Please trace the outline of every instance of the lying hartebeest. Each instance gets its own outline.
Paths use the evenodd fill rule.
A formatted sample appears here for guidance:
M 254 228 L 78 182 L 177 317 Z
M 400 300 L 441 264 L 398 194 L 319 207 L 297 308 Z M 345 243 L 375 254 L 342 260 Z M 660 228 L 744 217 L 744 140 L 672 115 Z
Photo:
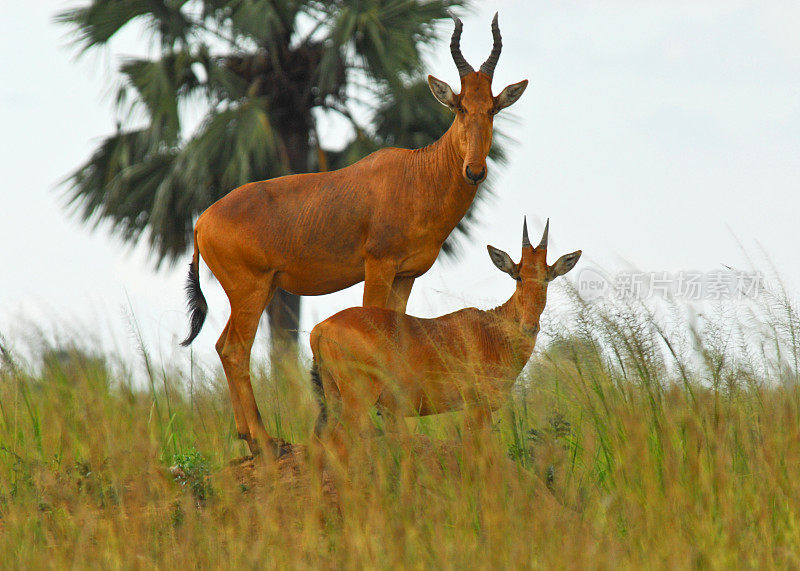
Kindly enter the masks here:
M 524 223 L 521 262 L 515 265 L 506 252 L 487 246 L 494 265 L 517 281 L 516 291 L 505 304 L 489 311 L 467 308 L 433 319 L 417 318 L 386 309 L 370 307 L 349 308 L 338 313 L 317 325 L 311 332 L 310 342 L 314 358 L 312 377 L 322 407 L 316 429 L 317 436 L 333 445 L 340 455 L 347 457 L 347 438 L 360 433 L 369 423 L 368 410 L 377 404 L 385 419 L 395 422 L 405 416 L 420 416 L 464 409 L 466 427 L 478 427 L 491 419 L 491 411 L 498 408 L 508 395 L 518 375 L 531 356 L 539 330 L 540 316 L 545 307 L 548 283 L 572 269 L 580 258 L 581 250 L 562 256 L 551 267 L 546 264 L 549 220 L 541 241 L 535 249 L 530 243 Z M 326 404 L 331 404 L 335 410 L 329 423 Z
M 456 19 L 450 49 L 461 79 L 461 92 L 457 96 L 446 83 L 429 75 L 428 82 L 435 97 L 456 113 L 452 126 L 437 142 L 418 150 L 384 148 L 341 170 L 315 174 L 299 174 L 243 185 L 216 202 L 199 217 L 194 229 L 194 251 L 187 285 L 192 328 L 183 346 L 190 344 L 202 327 L 208 309 L 200 288 L 198 268 L 200 254 L 221 284 L 231 303 L 231 316 L 216 346 L 228 381 L 237 429 L 255 455 L 261 442 L 277 445 L 264 428 L 253 394 L 250 379 L 250 354 L 260 317 L 277 287 L 296 295 L 317 295 L 335 292 L 364 280 L 364 306 L 389 307 L 404 313 L 414 280 L 431 268 L 445 240 L 465 214 L 487 173 L 486 158 L 491 146 L 493 115 L 518 100 L 527 86 L 527 80 L 507 86 L 497 97 L 491 94 L 491 80 L 502 48 L 496 14 L 492 24 L 494 43 L 490 56 L 476 73 L 460 52 L 461 21 Z

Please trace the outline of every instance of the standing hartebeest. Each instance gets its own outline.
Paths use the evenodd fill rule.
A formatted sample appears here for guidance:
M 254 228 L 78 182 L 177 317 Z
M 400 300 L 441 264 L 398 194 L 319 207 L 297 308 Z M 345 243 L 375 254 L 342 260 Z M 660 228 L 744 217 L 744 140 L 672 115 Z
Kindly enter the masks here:
M 347 458 L 347 429 L 358 435 L 369 421 L 368 411 L 372 406 L 379 405 L 386 420 L 394 423 L 406 416 L 420 416 L 465 409 L 465 425 L 475 427 L 484 424 L 508 395 L 517 377 L 531 356 L 539 330 L 540 315 L 545 309 L 548 283 L 572 269 L 580 258 L 581 250 L 562 256 L 551 267 L 546 264 L 549 220 L 540 243 L 533 248 L 524 223 L 521 262 L 515 265 L 506 252 L 487 246 L 493 263 L 517 281 L 516 290 L 505 304 L 489 311 L 467 308 L 433 319 L 417 318 L 382 308 L 360 307 L 345 309 L 317 325 L 311 332 L 310 342 L 314 360 L 312 378 L 321 406 L 316 431 L 317 436 L 330 441 L 342 458 Z M 328 397 L 336 410 L 330 425 L 326 427 Z
M 435 143 L 418 150 L 384 148 L 345 168 L 325 173 L 292 175 L 241 186 L 213 204 L 199 217 L 194 230 L 194 251 L 187 284 L 192 328 L 183 346 L 190 344 L 202 327 L 208 309 L 199 284 L 199 254 L 222 285 L 231 303 L 231 316 L 216 346 L 228 381 L 237 429 L 255 455 L 261 441 L 277 446 L 262 423 L 250 383 L 250 352 L 261 315 L 277 288 L 299 295 L 325 295 L 364 281 L 363 305 L 389 307 L 404 313 L 414 279 L 430 269 L 447 237 L 465 214 L 486 174 L 486 158 L 491 146 L 493 115 L 518 100 L 527 86 L 527 80 L 507 86 L 498 96 L 492 96 L 491 83 L 502 45 L 496 14 L 492 23 L 494 43 L 490 56 L 476 73 L 460 52 L 461 21 L 456 19 L 450 49 L 461 79 L 461 92 L 457 96 L 446 83 L 429 75 L 428 81 L 435 98 L 455 112 L 455 119 L 449 130 Z
M 487 245 L 493 264 L 517 281 L 516 290 L 508 301 L 495 309 L 484 311 L 471 307 L 432 319 L 424 319 L 377 307 L 350 307 L 319 323 L 311 332 L 311 350 L 314 355 L 312 378 L 321 407 L 316 429 L 317 436 L 330 441 L 343 457 L 347 457 L 346 428 L 358 434 L 369 421 L 368 410 L 377 404 L 388 421 L 395 422 L 405 416 L 420 416 L 465 409 L 465 425 L 475 427 L 484 424 L 507 396 L 533 351 L 539 329 L 539 319 L 547 301 L 548 282 L 572 270 L 581 255 L 581 250 L 562 256 L 551 266 L 547 266 L 547 239 L 549 219 L 538 247 L 531 246 L 526 222 L 522 231 L 522 258 L 517 265 L 502 251 Z M 328 427 L 326 395 L 337 409 Z

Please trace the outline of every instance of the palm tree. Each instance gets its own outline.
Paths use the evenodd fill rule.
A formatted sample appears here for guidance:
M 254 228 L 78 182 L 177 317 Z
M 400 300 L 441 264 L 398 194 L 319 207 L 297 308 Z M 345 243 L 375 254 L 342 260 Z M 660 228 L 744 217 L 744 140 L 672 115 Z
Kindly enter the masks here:
M 435 140 L 449 127 L 453 116 L 430 95 L 422 73 L 421 48 L 437 40 L 436 23 L 449 16 L 449 9 L 465 7 L 466 0 L 95 0 L 57 15 L 57 21 L 71 27 L 81 54 L 107 45 L 119 31 L 135 22 L 146 25 L 158 50 L 157 58 L 124 58 L 118 67 L 123 79 L 115 98 L 119 120 L 116 132 L 105 138 L 88 160 L 66 179 L 69 201 L 87 224 L 110 223 L 111 231 L 132 244 L 147 238 L 156 267 L 183 257 L 191 245 L 193 219 L 212 203 L 240 184 L 287 174 L 339 168 L 385 145 L 421 147 Z M 280 330 L 296 340 L 300 305 L 299 297 L 278 291 L 267 311 L 275 349 Z M 352 124 L 352 134 L 337 153 L 321 148 L 315 122 L 325 113 L 338 114 Z M 205 116 L 194 131 L 185 126 L 186 108 L 202 106 Z M 144 114 L 145 126 L 132 126 Z M 466 231 L 469 215 L 459 229 Z

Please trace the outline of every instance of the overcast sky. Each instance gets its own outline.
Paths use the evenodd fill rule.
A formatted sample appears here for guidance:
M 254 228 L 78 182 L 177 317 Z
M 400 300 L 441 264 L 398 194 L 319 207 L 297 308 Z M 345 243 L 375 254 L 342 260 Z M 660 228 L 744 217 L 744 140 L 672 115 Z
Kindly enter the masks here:
M 526 77 L 532 83 L 513 109 L 514 120 L 497 122 L 516 142 L 508 146 L 509 166 L 489 173 L 498 196 L 480 208 L 479 225 L 457 262 L 440 261 L 414 285 L 408 311 L 428 317 L 469 305 L 491 307 L 509 298 L 515 283 L 492 266 L 484 248 L 488 242 L 519 258 L 521 217 L 527 213 L 533 236 L 551 217 L 551 258 L 579 248 L 585 253 L 577 269 L 598 268 L 610 274 L 631 266 L 645 272 L 714 271 L 725 265 L 747 267 L 741 246 L 759 261 L 766 251 L 796 297 L 800 280 L 797 249 L 800 166 L 800 6 L 797 2 L 554 2 L 482 1 L 477 12 L 464 18 L 463 53 L 476 68 L 487 57 L 491 44 L 489 25 L 493 11 L 499 10 L 504 47 L 494 78 L 495 92 Z M 189 352 L 175 346 L 187 330 L 183 287 L 186 263 L 156 273 L 143 248 L 133 250 L 102 231 L 91 232 L 66 212 L 58 182 L 86 160 L 100 139 L 115 128 L 111 102 L 118 56 L 141 51 L 141 38 L 130 32 L 105 52 L 76 60 L 64 30 L 51 22 L 54 14 L 75 3 L 3 1 L 0 104 L 3 188 L 0 221 L 0 331 L 16 345 L 30 323 L 51 331 L 92 336 L 106 348 L 134 355 L 128 315 L 132 310 L 147 342 L 165 362 L 187 363 Z M 201 282 L 210 306 L 210 315 L 194 346 L 197 358 L 216 368 L 213 345 L 229 315 L 226 297 L 204 268 Z M 341 293 L 306 299 L 301 324 L 306 334 L 315 323 L 341 309 L 360 303 L 362 284 Z M 429 72 L 457 87 L 458 77 L 444 39 L 430 58 Z M 332 147 L 341 134 L 333 125 L 322 134 Z M 261 333 L 257 344 L 262 355 L 266 339 Z

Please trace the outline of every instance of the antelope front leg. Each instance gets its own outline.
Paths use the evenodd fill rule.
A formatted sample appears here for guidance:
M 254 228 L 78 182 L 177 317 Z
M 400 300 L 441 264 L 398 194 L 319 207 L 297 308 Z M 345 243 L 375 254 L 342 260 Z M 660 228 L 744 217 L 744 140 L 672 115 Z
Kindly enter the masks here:
M 398 415 L 397 411 L 386 407 L 380 407 L 380 413 L 383 424 L 383 434 L 386 436 L 390 436 L 397 437 L 402 435 L 405 427 L 405 422 L 402 416 Z
M 363 306 L 368 307 L 370 306 L 384 308 L 388 308 L 393 283 L 395 278 L 396 270 L 396 264 L 392 261 L 372 259 L 367 259 L 365 263 L 365 278 L 364 283 Z
M 395 277 L 392 284 L 388 307 L 400 313 L 406 314 L 407 302 L 413 286 L 415 278 L 413 277 Z
M 490 431 L 491 421 L 491 409 L 482 402 L 472 402 L 465 407 L 464 421 L 462 433 L 462 443 L 465 455 L 469 460 L 468 465 L 473 467 L 466 472 L 474 476 L 479 473 L 472 471 L 476 469 L 490 456 L 487 452 L 491 447 Z
M 470 403 L 465 406 L 464 423 L 465 431 L 478 432 L 490 426 L 492 420 L 491 407 L 482 399 L 475 402 Z

